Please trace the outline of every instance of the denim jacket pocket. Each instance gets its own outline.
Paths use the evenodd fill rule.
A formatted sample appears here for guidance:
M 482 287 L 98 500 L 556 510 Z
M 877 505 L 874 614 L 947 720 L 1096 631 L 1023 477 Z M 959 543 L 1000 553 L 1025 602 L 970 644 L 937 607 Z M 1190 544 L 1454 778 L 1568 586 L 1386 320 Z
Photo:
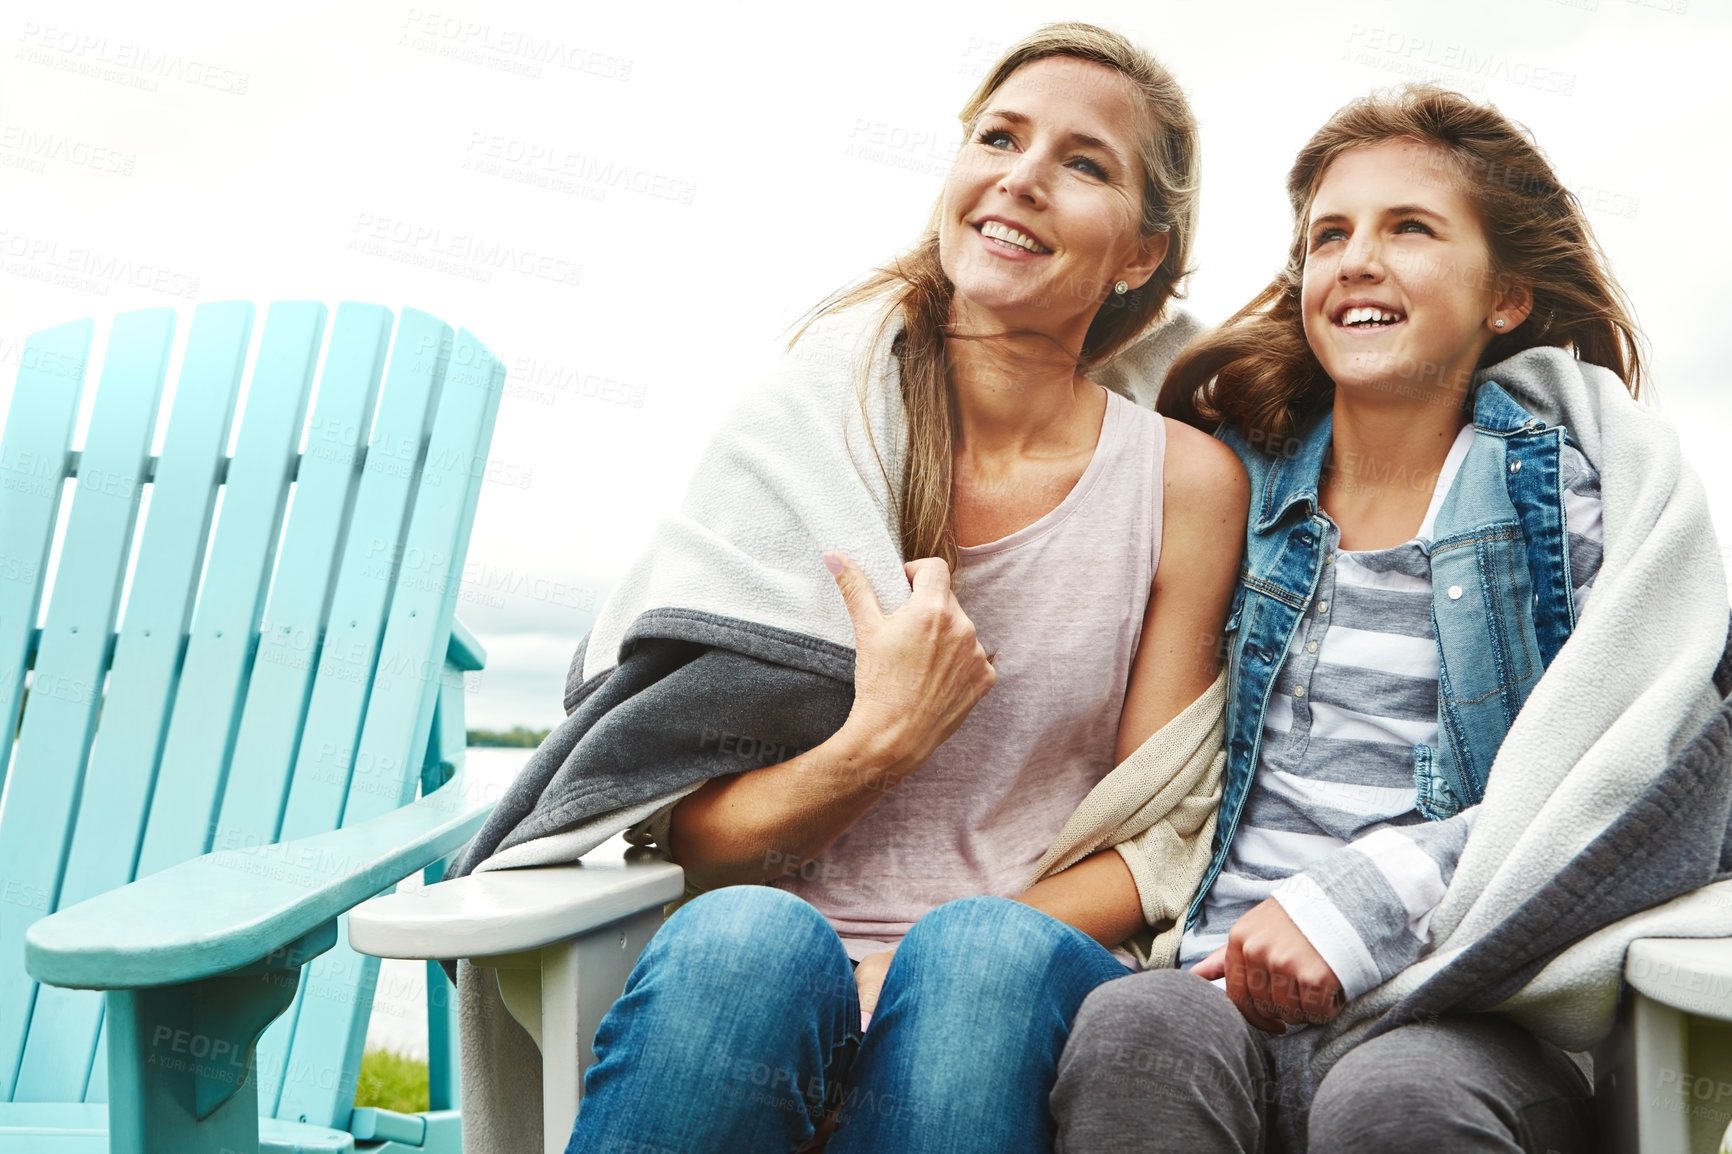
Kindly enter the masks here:
M 1461 801 L 1448 781 L 1439 771 L 1438 748 L 1427 744 L 1416 744 L 1412 748 L 1416 794 L 1416 807 L 1429 820 L 1442 820 L 1455 815 L 1462 809 Z
M 1482 795 L 1493 759 L 1516 715 L 1544 669 L 1535 634 L 1532 587 L 1521 526 L 1514 522 L 1498 522 L 1437 542 L 1432 548 L 1433 614 L 1440 655 L 1439 705 L 1440 753 L 1433 759 L 1431 776 L 1449 784 L 1459 805 L 1474 805 Z

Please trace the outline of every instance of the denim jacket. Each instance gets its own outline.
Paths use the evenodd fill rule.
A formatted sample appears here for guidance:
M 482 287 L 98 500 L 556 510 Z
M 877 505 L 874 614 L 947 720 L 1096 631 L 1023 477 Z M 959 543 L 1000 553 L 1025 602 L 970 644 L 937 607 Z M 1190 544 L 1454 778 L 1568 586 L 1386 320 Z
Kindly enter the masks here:
M 1441 820 L 1481 801 L 1492 761 L 1517 712 L 1576 624 L 1559 469 L 1565 430 L 1533 417 L 1496 384 L 1488 381 L 1475 393 L 1473 441 L 1437 514 L 1429 548 L 1440 675 L 1438 745 L 1415 745 L 1412 752 L 1417 807 L 1428 819 Z M 1272 455 L 1230 427 L 1220 434 L 1246 467 L 1252 486 L 1246 553 L 1227 629 L 1230 691 L 1226 725 L 1227 770 L 1210 865 L 1186 918 L 1192 924 L 1224 863 L 1254 779 L 1266 707 L 1292 638 L 1311 601 L 1324 565 L 1329 523 L 1318 502 L 1320 469 L 1331 444 L 1332 420 L 1328 414 Z

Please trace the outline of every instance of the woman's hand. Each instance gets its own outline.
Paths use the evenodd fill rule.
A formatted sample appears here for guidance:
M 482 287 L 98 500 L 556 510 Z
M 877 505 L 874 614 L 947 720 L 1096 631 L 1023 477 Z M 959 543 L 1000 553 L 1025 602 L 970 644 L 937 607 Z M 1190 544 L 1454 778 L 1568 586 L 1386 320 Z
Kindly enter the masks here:
M 856 981 L 862 1020 L 862 1031 L 875 1009 L 885 977 L 894 955 L 894 949 L 868 955 L 857 964 L 854 974 Z
M 941 559 L 921 559 L 904 566 L 912 588 L 908 604 L 885 616 L 863 571 L 847 557 L 832 553 L 823 558 L 841 589 L 856 635 L 855 697 L 843 726 L 818 746 L 778 764 L 712 778 L 675 805 L 670 823 L 670 855 L 701 888 L 755 883 L 800 870 L 817 857 L 954 732 L 995 681 L 995 672 L 950 587 L 948 566 Z
M 856 636 L 855 700 L 845 727 L 888 744 L 905 773 L 920 765 L 959 727 L 977 702 L 993 687 L 996 675 L 970 621 L 952 592 L 948 565 L 940 558 L 923 558 L 904 565 L 912 589 L 908 603 L 886 616 L 865 574 L 853 560 L 835 552 L 823 555 L 842 593 Z
M 1337 976 L 1277 901 L 1270 897 L 1248 911 L 1231 928 L 1228 943 L 1195 965 L 1192 972 L 1210 981 L 1226 976 L 1226 993 L 1249 1023 L 1267 1032 L 1279 1034 L 1285 1031 L 1284 1023 L 1327 1023 L 1339 1013 L 1345 1001 Z

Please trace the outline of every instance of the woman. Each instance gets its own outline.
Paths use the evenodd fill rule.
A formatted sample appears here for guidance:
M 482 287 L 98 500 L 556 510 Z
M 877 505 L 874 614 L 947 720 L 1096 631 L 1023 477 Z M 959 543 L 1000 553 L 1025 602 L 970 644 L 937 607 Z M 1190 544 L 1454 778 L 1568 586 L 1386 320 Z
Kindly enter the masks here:
M 1125 859 L 1106 849 L 1025 890 L 1029 869 L 1097 781 L 1217 679 L 1216 641 L 1231 595 L 1247 495 L 1242 471 L 1224 446 L 1104 391 L 1083 374 L 1144 331 L 1173 295 L 1188 251 L 1195 203 L 1195 127 L 1176 84 L 1153 60 L 1115 35 L 1073 23 L 1045 28 L 1012 48 L 962 110 L 967 132 L 927 233 L 906 257 L 820 308 L 866 349 L 892 342 L 907 444 L 896 516 L 910 589 L 906 606 L 886 615 L 862 569 L 838 552 L 825 555 L 853 624 L 857 653 L 853 705 L 842 728 L 812 749 L 776 764 L 711 779 L 648 824 L 704 894 L 681 908 L 651 942 L 600 1032 L 570 1150 L 795 1151 L 835 1112 L 831 1152 L 1048 1150 L 1053 1126 L 1045 1099 L 1071 1015 L 1091 987 L 1128 971 L 1109 951 L 1143 926 L 1143 906 Z
M 1247 568 L 1234 612 L 1228 771 L 1213 865 L 1189 917 L 1178 970 L 1147 972 L 1095 992 L 1082 1009 L 1055 1093 L 1063 1150 L 1585 1151 L 1593 1133 L 1591 1085 L 1563 1049 L 1505 1015 L 1460 1013 L 1500 1005 L 1591 932 L 1714 875 L 1618 907 L 1609 889 L 1578 888 L 1574 905 L 1608 907 L 1537 947 L 1518 941 L 1523 908 L 1556 878 L 1521 870 L 1523 846 L 1565 831 L 1551 868 L 1562 869 L 1600 818 L 1632 807 L 1619 789 L 1657 772 L 1713 706 L 1708 676 L 1725 635 L 1725 602 L 1699 489 L 1662 431 L 1632 454 L 1631 441 L 1661 423 L 1631 403 L 1642 382 L 1636 329 L 1578 205 L 1525 133 L 1494 110 L 1439 88 L 1416 87 L 1357 101 L 1338 112 L 1303 149 L 1288 178 L 1296 226 L 1286 271 L 1253 301 L 1179 359 L 1161 391 L 1161 411 L 1221 429 L 1253 477 Z M 1643 756 L 1596 778 L 1644 690 L 1644 665 L 1679 672 L 1686 687 Z M 1688 575 L 1672 599 L 1703 628 L 1672 631 L 1661 613 L 1638 623 L 1626 607 L 1642 595 L 1633 560 L 1667 551 Z M 1631 468 L 1680 479 L 1656 527 L 1622 498 L 1643 485 Z M 1571 989 L 1576 1004 L 1611 1003 L 1619 974 L 1613 957 Z M 1608 687 L 1602 658 L 1581 656 L 1624 629 L 1627 685 Z M 1602 523 L 1601 475 L 1583 447 L 1623 464 L 1603 478 L 1624 504 Z M 1615 591 L 1593 590 L 1613 523 L 1620 531 Z M 1594 638 L 1557 660 L 1587 606 L 1601 598 Z M 1426 999 L 1449 980 L 1433 949 L 1485 977 Z M 1475 826 L 1490 828 L 1470 876 L 1462 853 Z M 1491 766 L 1521 715 L 1521 752 Z M 1621 696 L 1598 715 L 1569 711 L 1605 692 Z M 1691 654 L 1667 665 L 1670 646 Z

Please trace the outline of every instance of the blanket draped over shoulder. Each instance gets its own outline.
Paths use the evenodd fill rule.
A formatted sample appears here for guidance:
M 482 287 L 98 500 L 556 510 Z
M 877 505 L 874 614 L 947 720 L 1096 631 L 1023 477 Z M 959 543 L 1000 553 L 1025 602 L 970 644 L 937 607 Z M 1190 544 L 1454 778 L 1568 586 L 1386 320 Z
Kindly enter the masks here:
M 712 777 L 779 763 L 821 743 L 841 727 L 853 704 L 853 626 L 821 553 L 840 549 L 860 564 L 887 614 L 908 601 L 896 509 L 906 438 L 891 324 L 877 340 L 880 310 L 868 306 L 823 318 L 808 329 L 762 389 L 733 409 L 701 457 L 681 508 L 658 524 L 647 547 L 616 584 L 572 663 L 565 692 L 566 717 L 531 756 L 476 837 L 455 859 L 447 875 L 572 862 L 624 829 L 642 823 Z M 1136 877 L 1151 930 L 1136 945 L 1139 955 L 1170 966 L 1181 915 L 1206 863 L 1222 767 L 1219 720 L 1224 680 L 1096 787 L 1034 874 L 1043 877 L 1107 845 L 1119 849 Z M 499 1154 L 540 1146 L 540 1053 L 504 1007 L 491 971 L 461 962 L 455 967 L 463 1054 L 464 1148 L 472 1154 Z M 1158 380 L 1195 322 L 1179 313 L 1130 348 L 1097 380 L 1137 400 L 1140 381 Z
M 1732 666 L 1727 663 L 1728 593 L 1702 483 L 1681 458 L 1675 432 L 1653 411 L 1634 402 L 1615 375 L 1554 348 L 1534 348 L 1480 372 L 1538 416 L 1565 427 L 1600 474 L 1603 500 L 1604 559 L 1580 621 L 1515 720 L 1496 758 L 1472 833 L 1429 930 L 1433 950 L 1394 978 L 1350 1003 L 1329 1027 L 1299 1032 L 1308 1055 L 1288 1068 L 1303 1072 L 1295 1089 L 1306 1103 L 1328 1069 L 1353 1047 L 1392 1028 L 1454 1012 L 1497 1010 L 1565 1050 L 1586 1051 L 1612 1029 L 1626 947 L 1636 938 L 1732 936 L 1732 843 L 1727 842 L 1732 803 Z

